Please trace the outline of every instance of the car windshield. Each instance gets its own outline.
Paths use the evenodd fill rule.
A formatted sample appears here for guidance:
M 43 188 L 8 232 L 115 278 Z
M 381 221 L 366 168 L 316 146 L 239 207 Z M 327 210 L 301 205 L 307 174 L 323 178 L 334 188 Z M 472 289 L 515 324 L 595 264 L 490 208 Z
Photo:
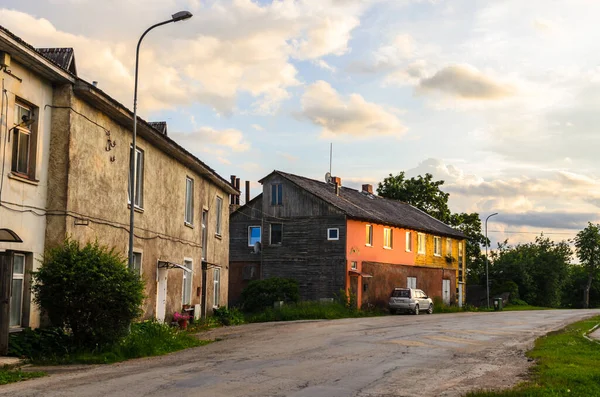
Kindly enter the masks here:
M 410 290 L 406 289 L 402 289 L 400 290 L 394 290 L 392 294 L 393 297 L 402 297 L 409 298 L 410 296 Z

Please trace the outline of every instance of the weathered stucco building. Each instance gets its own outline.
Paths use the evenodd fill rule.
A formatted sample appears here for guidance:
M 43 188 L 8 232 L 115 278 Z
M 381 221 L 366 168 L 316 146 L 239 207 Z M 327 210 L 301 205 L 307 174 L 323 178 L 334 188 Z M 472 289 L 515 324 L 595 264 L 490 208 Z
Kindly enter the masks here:
M 371 185 L 364 185 L 362 191 L 342 187 L 340 178 L 334 178 L 330 184 L 278 171 L 274 171 L 260 181 L 264 192 L 231 214 L 230 285 L 230 302 L 236 304 L 243 288 L 252 280 L 273 277 L 293 278 L 299 282 L 302 299 L 314 300 L 333 297 L 342 290 L 349 291 L 356 297 L 358 305 L 385 305 L 394 287 L 409 287 L 423 289 L 431 296 L 441 298 L 447 303 L 463 304 L 465 296 L 465 281 L 464 234 L 405 203 L 374 196 Z
M 21 320 L 14 326 L 38 326 L 39 316 L 29 296 L 27 270 L 34 269 L 44 250 L 62 243 L 67 236 L 83 243 L 97 241 L 127 256 L 129 228 L 129 171 L 133 117 L 132 112 L 95 86 L 77 77 L 72 49 L 35 49 L 0 27 L 0 51 L 12 57 L 11 74 L 3 71 L 8 114 L 3 110 L 3 121 L 8 120 L 0 136 L 3 145 L 8 145 L 2 163 L 8 172 L 1 172 L 3 186 L 0 198 L 0 228 L 10 229 L 22 238 L 22 243 L 0 243 L 0 249 L 9 269 L 21 270 L 20 261 L 24 256 L 22 314 L 10 313 Z M 214 307 L 227 305 L 229 233 L 229 195 L 239 192 L 207 165 L 168 137 L 166 123 L 148 123 L 138 118 L 136 157 L 137 162 L 134 242 L 135 262 L 132 269 L 140 272 L 146 283 L 146 299 L 144 303 L 144 317 L 170 321 L 173 313 L 184 308 L 195 309 L 195 315 L 210 314 Z M 31 111 L 33 124 L 13 129 L 15 112 L 27 113 Z M 11 138 L 22 132 L 21 142 L 27 141 L 28 152 L 22 146 L 13 150 L 14 140 L 7 143 L 7 129 Z M 15 287 L 11 305 L 16 306 Z M 20 160 L 27 152 L 29 160 Z

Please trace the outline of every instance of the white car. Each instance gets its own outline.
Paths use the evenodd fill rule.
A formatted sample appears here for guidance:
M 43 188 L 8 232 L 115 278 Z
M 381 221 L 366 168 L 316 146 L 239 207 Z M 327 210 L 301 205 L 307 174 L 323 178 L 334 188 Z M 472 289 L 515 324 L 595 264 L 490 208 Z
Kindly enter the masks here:
M 390 313 L 394 314 L 398 312 L 411 312 L 417 315 L 422 311 L 432 314 L 433 312 L 433 301 L 422 290 L 405 288 L 395 288 L 392 292 L 388 304 Z

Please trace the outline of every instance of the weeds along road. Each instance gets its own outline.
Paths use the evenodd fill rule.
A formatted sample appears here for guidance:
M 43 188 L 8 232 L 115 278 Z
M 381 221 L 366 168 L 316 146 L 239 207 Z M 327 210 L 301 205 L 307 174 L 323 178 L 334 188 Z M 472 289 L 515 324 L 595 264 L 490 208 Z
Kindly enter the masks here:
M 223 338 L 216 343 L 161 357 L 134 360 L 113 365 L 86 367 L 57 367 L 51 371 L 51 376 L 0 387 L 0 396 L 204 396 L 208 397 L 235 396 L 266 396 L 323 397 L 459 396 L 472 389 L 507 387 L 519 382 L 530 364 L 524 355 L 536 338 L 565 325 L 593 315 L 600 314 L 600 310 L 549 310 L 541 311 L 482 313 L 464 313 L 414 316 L 405 315 L 326 321 L 310 321 L 254 324 L 216 329 L 200 335 L 201 338 Z

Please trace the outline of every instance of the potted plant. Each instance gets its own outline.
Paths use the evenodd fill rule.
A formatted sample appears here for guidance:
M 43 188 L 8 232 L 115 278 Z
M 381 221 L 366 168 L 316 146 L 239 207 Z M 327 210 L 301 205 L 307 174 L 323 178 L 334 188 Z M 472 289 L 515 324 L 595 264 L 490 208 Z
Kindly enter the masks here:
M 187 313 L 183 313 L 175 312 L 173 316 L 174 321 L 176 321 L 179 325 L 180 329 L 185 330 L 187 327 L 190 317 Z

